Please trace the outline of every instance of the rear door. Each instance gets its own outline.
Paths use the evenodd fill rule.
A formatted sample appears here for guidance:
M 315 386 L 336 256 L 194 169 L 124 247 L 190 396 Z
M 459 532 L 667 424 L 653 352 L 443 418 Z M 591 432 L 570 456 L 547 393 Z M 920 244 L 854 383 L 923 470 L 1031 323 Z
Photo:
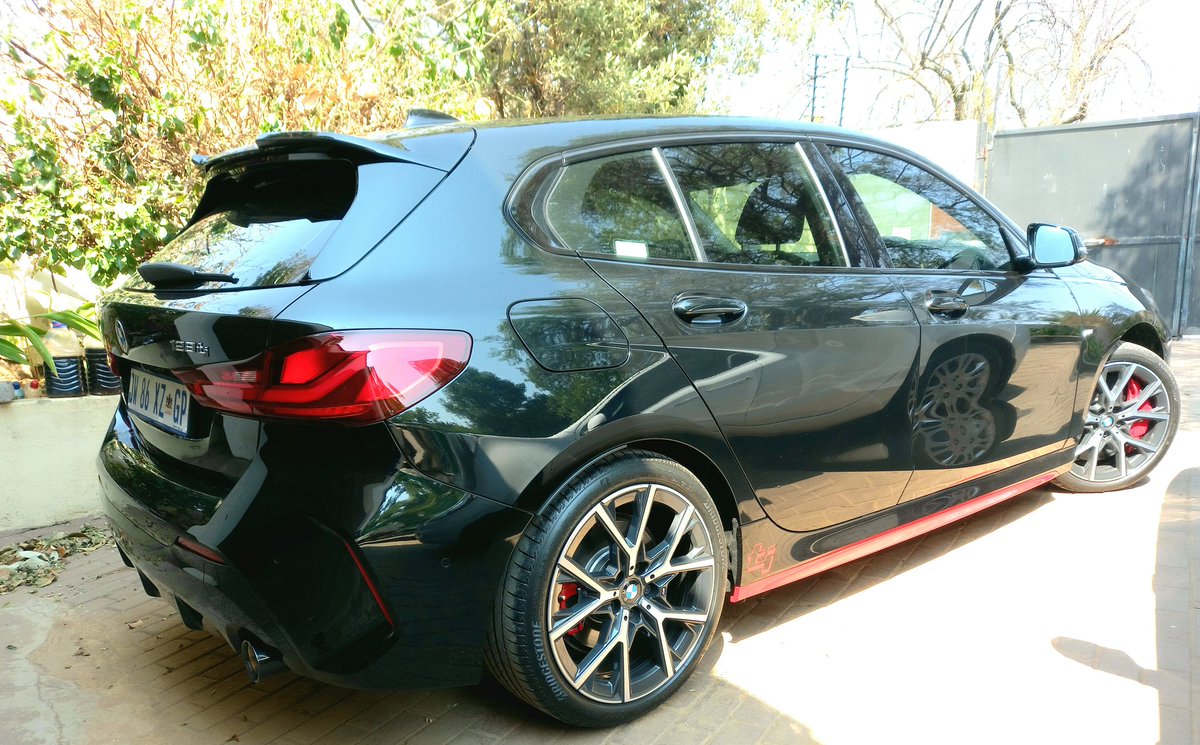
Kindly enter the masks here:
M 904 297 L 877 269 L 862 263 L 857 245 L 845 241 L 807 153 L 794 140 L 772 142 L 706 142 L 626 152 L 569 164 L 562 170 L 544 205 L 544 220 L 560 241 L 585 257 L 591 266 L 639 309 L 666 344 L 705 400 L 770 518 L 790 530 L 808 532 L 896 504 L 912 471 L 906 415 L 919 339 L 919 323 Z
M 1012 231 L 975 197 L 927 167 L 900 153 L 834 142 L 819 147 L 835 170 L 866 236 L 874 241 L 886 274 L 903 291 L 918 314 L 923 328 L 920 361 L 911 426 L 916 471 L 903 500 L 917 498 L 1066 447 L 1073 413 L 1082 340 L 1078 307 L 1066 284 L 1049 270 L 1015 271 Z

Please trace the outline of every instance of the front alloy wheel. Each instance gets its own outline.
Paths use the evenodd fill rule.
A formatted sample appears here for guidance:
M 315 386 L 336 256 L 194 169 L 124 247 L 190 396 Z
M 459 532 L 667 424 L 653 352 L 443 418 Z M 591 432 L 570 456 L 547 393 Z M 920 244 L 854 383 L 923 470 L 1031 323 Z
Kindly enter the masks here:
M 1070 472 L 1058 478 L 1058 484 L 1071 491 L 1092 492 L 1122 489 L 1135 483 L 1147 474 L 1165 453 L 1175 434 L 1179 399 L 1176 381 L 1169 368 L 1161 358 L 1142 347 L 1124 342 L 1116 351 L 1099 376 L 1084 421 L 1084 431 L 1075 451 L 1075 459 Z
M 725 538 L 715 506 L 701 483 L 678 463 L 650 453 L 628 451 L 608 457 L 585 471 L 557 494 L 533 520 L 515 550 L 506 581 L 499 594 L 487 660 L 493 674 L 513 692 L 557 718 L 582 726 L 610 726 L 638 717 L 671 695 L 692 671 L 714 634 L 724 599 L 727 564 Z M 536 616 L 525 611 L 541 607 Z

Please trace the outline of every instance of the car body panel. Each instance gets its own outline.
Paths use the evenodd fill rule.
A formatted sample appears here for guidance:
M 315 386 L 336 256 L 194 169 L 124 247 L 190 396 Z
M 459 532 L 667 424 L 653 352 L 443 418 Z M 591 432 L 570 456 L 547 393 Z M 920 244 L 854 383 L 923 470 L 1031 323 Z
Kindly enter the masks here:
M 688 268 L 593 260 L 588 263 L 641 310 L 695 386 L 729 442 L 767 514 L 787 530 L 815 530 L 894 505 L 899 500 L 913 468 L 906 432 L 913 371 L 921 334 L 909 303 L 878 270 L 804 268 L 776 272 L 715 268 Z M 674 297 L 687 293 L 735 298 L 747 305 L 747 314 L 737 322 L 709 326 L 685 323 L 672 310 Z
M 468 684 L 477 681 L 486 628 L 476 621 L 489 611 L 494 588 L 516 538 L 530 515 L 426 478 L 405 466 L 383 426 L 344 430 L 320 436 L 265 427 L 260 453 L 237 487 L 217 503 L 206 521 L 184 529 L 175 513 L 146 507 L 165 501 L 153 494 L 169 489 L 181 505 L 206 497 L 145 468 L 143 452 L 126 414 L 119 412 L 99 454 L 103 501 L 121 548 L 156 587 L 202 617 L 204 624 L 236 646 L 247 637 L 279 649 L 289 667 L 324 681 L 357 687 L 405 685 L 430 687 Z M 396 627 L 389 627 L 355 564 L 350 540 L 383 596 Z M 218 564 L 181 549 L 175 542 L 182 536 L 219 550 L 227 564 Z M 352 475 L 326 466 L 330 456 L 350 465 Z

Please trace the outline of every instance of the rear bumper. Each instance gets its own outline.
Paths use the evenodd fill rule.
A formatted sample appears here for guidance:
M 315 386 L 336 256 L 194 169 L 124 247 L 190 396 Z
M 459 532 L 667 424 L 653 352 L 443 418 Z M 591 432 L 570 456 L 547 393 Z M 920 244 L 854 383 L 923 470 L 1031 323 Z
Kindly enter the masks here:
M 186 625 L 206 628 L 238 649 L 244 639 L 277 652 L 292 671 L 329 683 L 351 687 L 436 687 L 473 684 L 480 678 L 485 637 L 496 589 L 517 536 L 528 521 L 528 514 L 426 478 L 394 462 L 385 484 L 362 482 L 340 471 L 341 492 L 330 483 L 314 485 L 312 493 L 280 488 L 293 482 L 262 476 L 270 462 L 256 462 L 232 491 L 218 499 L 215 512 L 185 530 L 162 507 L 164 500 L 145 497 L 143 492 L 173 492 L 172 505 L 184 510 L 188 491 L 153 468 L 119 412 L 102 446 L 98 462 L 103 503 L 119 547 L 143 578 L 147 591 L 177 606 Z M 179 545 L 180 536 L 215 550 L 222 564 Z

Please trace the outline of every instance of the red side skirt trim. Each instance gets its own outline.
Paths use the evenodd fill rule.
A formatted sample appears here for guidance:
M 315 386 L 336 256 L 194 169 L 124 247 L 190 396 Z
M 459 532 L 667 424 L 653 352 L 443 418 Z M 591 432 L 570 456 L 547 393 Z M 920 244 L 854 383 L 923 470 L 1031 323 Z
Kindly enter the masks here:
M 1058 473 L 1051 471 L 1039 475 L 873 536 L 825 553 L 766 578 L 747 585 L 734 586 L 730 602 L 737 602 L 872 554 L 944 526 L 1037 487 L 1055 478 Z

